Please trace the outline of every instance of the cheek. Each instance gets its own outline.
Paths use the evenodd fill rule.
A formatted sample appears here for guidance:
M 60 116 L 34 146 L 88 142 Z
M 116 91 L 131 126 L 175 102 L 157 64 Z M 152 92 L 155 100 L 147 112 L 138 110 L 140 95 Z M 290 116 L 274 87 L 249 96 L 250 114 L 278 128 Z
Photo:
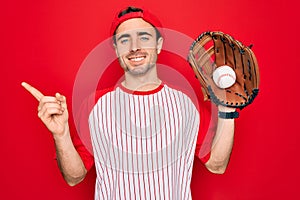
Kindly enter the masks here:
M 125 70 L 127 69 L 127 66 L 125 62 L 126 62 L 123 57 L 118 57 L 118 60 L 121 68 Z
M 129 53 L 129 52 L 128 48 L 124 47 L 118 47 L 116 51 L 117 52 L 117 56 L 119 57 L 123 57 Z
M 139 45 L 141 49 L 156 49 L 157 48 L 157 44 L 155 40 L 152 40 L 148 41 L 140 41 Z
M 149 51 L 149 58 L 150 62 L 156 62 L 157 60 L 158 55 L 157 54 L 156 49 L 153 49 L 153 51 L 152 49 L 150 53 Z

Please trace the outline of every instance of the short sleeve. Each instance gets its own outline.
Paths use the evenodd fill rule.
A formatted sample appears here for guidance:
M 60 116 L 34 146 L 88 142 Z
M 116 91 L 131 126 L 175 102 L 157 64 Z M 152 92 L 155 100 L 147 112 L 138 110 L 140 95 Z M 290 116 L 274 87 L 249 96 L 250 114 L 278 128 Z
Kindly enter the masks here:
M 73 127 L 73 131 L 71 131 L 71 135 L 72 141 L 74 146 L 81 158 L 87 170 L 90 170 L 91 168 L 94 164 L 94 159 L 92 149 L 92 145 L 90 137 L 89 127 L 88 120 L 88 116 L 91 108 L 90 108 L 92 104 L 92 100 L 91 98 L 87 98 L 81 105 L 78 111 L 75 111 L 74 117 L 75 127 Z
M 89 151 L 86 145 L 87 144 L 84 144 L 76 131 L 76 130 L 72 131 L 71 132 L 71 138 L 74 146 L 81 158 L 87 171 L 89 171 L 92 167 L 94 164 L 94 158 L 92 154 L 93 153 Z
M 197 139 L 195 152 L 195 156 L 200 159 L 202 163 L 206 163 L 209 160 L 211 151 L 212 142 L 214 138 L 216 132 L 217 126 L 217 114 L 216 116 L 217 109 L 215 105 L 211 104 L 210 100 L 205 102 L 203 102 L 199 103 L 200 123 Z

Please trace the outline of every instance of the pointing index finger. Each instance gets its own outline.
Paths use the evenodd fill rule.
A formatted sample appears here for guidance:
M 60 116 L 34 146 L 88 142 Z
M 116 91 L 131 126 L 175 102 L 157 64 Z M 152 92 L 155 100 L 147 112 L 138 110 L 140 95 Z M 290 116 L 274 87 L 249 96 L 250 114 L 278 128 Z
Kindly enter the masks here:
M 29 92 L 30 92 L 39 102 L 43 96 L 44 98 L 44 95 L 38 90 L 29 84 L 25 82 L 22 82 L 21 85 Z

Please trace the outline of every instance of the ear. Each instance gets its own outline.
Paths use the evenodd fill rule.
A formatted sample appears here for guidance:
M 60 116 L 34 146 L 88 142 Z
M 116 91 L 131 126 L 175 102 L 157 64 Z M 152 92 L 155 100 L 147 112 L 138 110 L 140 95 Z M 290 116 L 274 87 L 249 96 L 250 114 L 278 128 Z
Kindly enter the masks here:
M 157 42 L 157 54 L 160 54 L 163 44 L 163 39 L 164 38 L 160 37 Z

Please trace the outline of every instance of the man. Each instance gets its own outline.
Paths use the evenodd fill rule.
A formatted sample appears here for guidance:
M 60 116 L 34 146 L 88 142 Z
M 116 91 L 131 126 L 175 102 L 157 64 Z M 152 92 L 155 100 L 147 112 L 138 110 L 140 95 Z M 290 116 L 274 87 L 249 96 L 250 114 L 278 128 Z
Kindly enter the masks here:
M 98 92 L 83 104 L 81 114 L 78 119 L 80 135 L 89 133 L 93 149 L 91 154 L 83 144 L 77 134 L 70 133 L 68 121 L 68 111 L 65 97 L 57 93 L 54 97 L 44 95 L 36 89 L 26 83 L 21 83 L 39 102 L 38 115 L 53 135 L 56 147 L 58 164 L 66 182 L 72 186 L 82 181 L 93 164 L 95 164 L 97 175 L 95 190 L 95 199 L 191 199 L 190 185 L 192 172 L 193 161 L 200 121 L 199 111 L 188 96 L 181 92 L 170 87 L 158 78 L 156 66 L 157 57 L 162 48 L 163 42 L 162 33 L 155 27 L 162 27 L 158 19 L 146 10 L 132 7 L 128 7 L 117 15 L 110 30 L 114 40 L 114 46 L 120 65 L 124 69 L 125 77 L 123 82 L 115 87 Z M 234 119 L 219 119 L 211 150 L 203 161 L 208 170 L 214 173 L 224 173 L 229 160 L 232 147 L 234 131 Z M 231 112 L 235 109 L 218 106 L 219 112 Z

